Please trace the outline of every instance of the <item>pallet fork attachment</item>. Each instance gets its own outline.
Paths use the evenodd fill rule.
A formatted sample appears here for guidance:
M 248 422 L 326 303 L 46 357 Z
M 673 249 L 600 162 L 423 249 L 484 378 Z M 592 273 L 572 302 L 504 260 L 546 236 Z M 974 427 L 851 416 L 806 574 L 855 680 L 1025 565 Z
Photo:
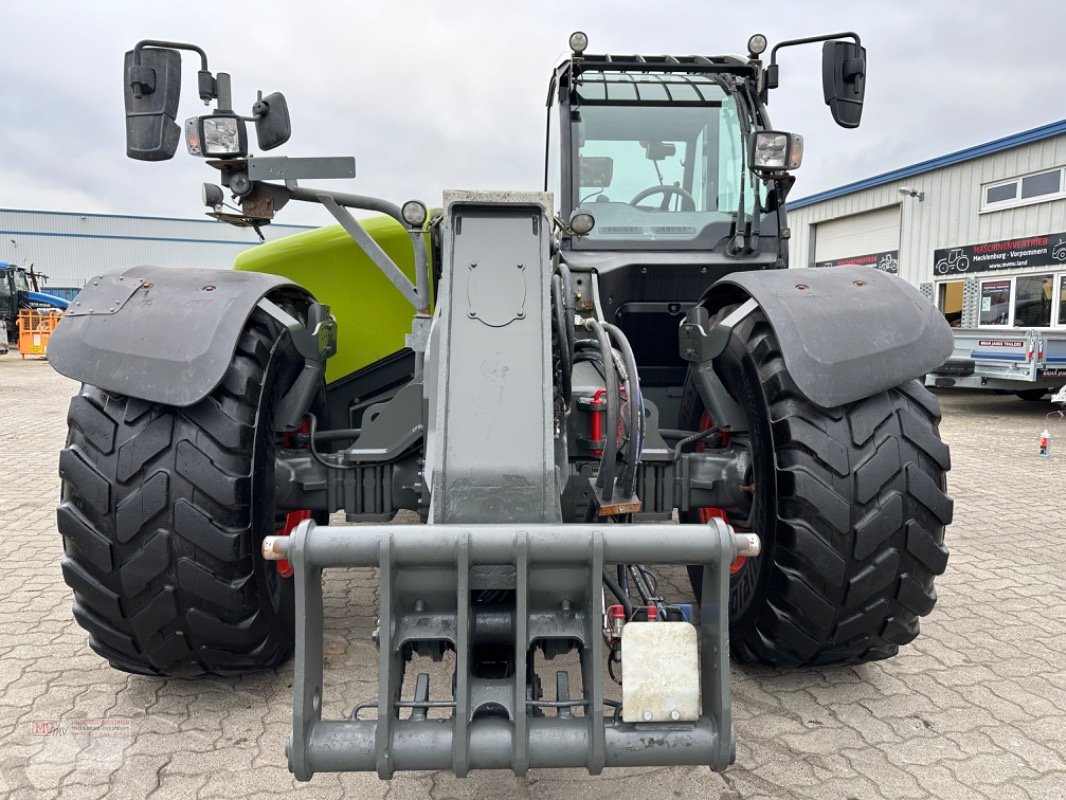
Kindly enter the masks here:
M 321 771 L 376 771 L 383 780 L 404 769 L 449 769 L 461 776 L 473 769 L 510 769 L 521 776 L 530 768 L 583 766 L 596 775 L 606 766 L 682 765 L 704 764 L 721 771 L 736 758 L 730 701 L 727 621 L 729 566 L 736 556 L 758 553 L 759 539 L 713 518 L 708 525 L 382 525 L 317 527 L 312 520 L 300 524 L 290 537 L 267 537 L 263 543 L 264 558 L 288 560 L 295 568 L 296 600 L 293 730 L 287 746 L 290 770 L 302 781 Z M 606 563 L 704 564 L 698 628 L 702 710 L 697 720 L 686 722 L 624 723 L 604 692 L 603 597 L 599 580 Z M 323 623 L 322 572 L 327 567 L 378 567 L 380 584 L 378 719 L 322 720 L 323 664 Z M 482 678 L 470 672 L 474 639 L 494 624 L 470 598 L 490 576 L 504 574 L 515 590 L 512 618 L 494 626 L 514 648 L 514 671 L 507 678 Z M 528 695 L 527 655 L 541 640 L 561 637 L 577 643 L 581 664 L 583 696 L 545 700 Z M 401 701 L 406 655 L 416 643 L 443 643 L 456 652 L 453 700 L 428 701 L 428 681 L 420 675 L 413 701 Z M 442 706 L 452 709 L 449 719 L 427 719 L 427 709 Z M 413 709 L 409 719 L 399 718 L 403 708 Z

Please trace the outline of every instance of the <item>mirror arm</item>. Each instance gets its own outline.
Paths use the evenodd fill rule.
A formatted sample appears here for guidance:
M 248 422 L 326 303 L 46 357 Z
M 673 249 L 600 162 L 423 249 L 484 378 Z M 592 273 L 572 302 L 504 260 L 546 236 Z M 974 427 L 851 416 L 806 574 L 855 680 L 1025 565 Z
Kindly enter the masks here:
M 765 89 L 777 88 L 779 84 L 779 68 L 776 60 L 778 49 L 805 44 L 842 39 L 853 39 L 857 48 L 861 48 L 861 41 L 859 35 L 854 32 L 840 32 L 831 34 L 781 41 L 772 48 L 770 62 L 766 70 L 766 76 Z M 854 74 L 861 73 L 861 68 L 855 70 Z M 763 97 L 763 103 L 767 102 L 768 97 Z
M 140 51 L 146 47 L 152 47 L 166 49 L 173 49 L 190 51 L 199 54 L 201 59 L 201 71 L 207 71 L 209 70 L 207 57 L 205 51 L 197 45 L 185 43 L 149 39 L 139 41 L 134 48 L 134 63 L 140 65 Z
M 776 65 L 776 57 L 778 50 L 787 47 L 818 42 L 849 38 L 853 40 L 857 47 L 861 47 L 861 41 L 859 35 L 854 32 L 841 32 L 832 34 L 781 41 L 774 46 L 771 51 L 770 65 Z
M 216 97 L 216 82 L 209 70 L 206 52 L 198 46 L 193 44 L 158 40 L 146 39 L 138 42 L 133 49 L 133 63 L 135 67 L 140 67 L 141 61 L 141 50 L 147 47 L 165 49 L 184 50 L 197 53 L 200 57 L 201 67 L 198 73 L 198 89 L 200 98 L 205 104 Z M 145 83 L 145 76 L 136 76 L 131 82 L 135 98 L 140 99 L 144 93 L 150 94 L 155 91 L 154 79 L 151 84 Z

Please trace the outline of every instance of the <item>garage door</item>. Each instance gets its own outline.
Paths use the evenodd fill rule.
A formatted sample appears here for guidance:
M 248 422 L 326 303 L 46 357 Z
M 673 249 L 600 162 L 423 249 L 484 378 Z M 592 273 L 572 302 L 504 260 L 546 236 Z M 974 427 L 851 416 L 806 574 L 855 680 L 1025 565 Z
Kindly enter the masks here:
M 829 261 L 900 250 L 900 208 L 898 204 L 886 208 L 820 223 L 816 226 L 815 245 L 815 262 L 819 264 Z

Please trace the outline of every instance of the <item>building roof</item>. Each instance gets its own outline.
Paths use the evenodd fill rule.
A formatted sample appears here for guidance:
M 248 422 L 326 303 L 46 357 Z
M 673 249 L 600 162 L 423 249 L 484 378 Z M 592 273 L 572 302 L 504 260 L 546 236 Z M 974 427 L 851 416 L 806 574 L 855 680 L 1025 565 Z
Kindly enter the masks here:
M 795 200 L 787 202 L 787 208 L 791 210 L 811 205 L 856 192 L 978 158 L 1012 148 L 1061 135 L 1066 134 L 1066 119 L 1055 122 L 931 159 Z
M 60 211 L 39 209 L 27 209 L 0 207 L 0 213 L 29 214 L 47 216 L 118 219 L 133 220 L 144 220 L 156 222 L 163 221 L 170 222 L 199 223 L 217 226 L 219 221 L 206 216 L 193 218 L 187 217 L 154 216 L 99 212 Z M 271 223 L 272 227 L 277 228 L 311 229 L 315 226 L 279 223 Z

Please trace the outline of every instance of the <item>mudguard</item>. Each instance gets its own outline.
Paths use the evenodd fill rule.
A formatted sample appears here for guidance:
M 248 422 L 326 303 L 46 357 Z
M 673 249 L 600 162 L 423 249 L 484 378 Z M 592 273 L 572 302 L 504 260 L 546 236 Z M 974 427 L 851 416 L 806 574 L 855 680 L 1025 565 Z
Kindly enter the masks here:
M 92 278 L 70 306 L 50 339 L 48 357 L 52 367 L 65 376 L 119 394 L 174 406 L 190 406 L 217 388 L 233 358 L 238 338 L 257 303 L 268 294 L 281 290 L 307 294 L 292 282 L 278 276 L 225 270 L 141 266 Z
M 898 278 L 865 266 L 826 268 L 804 268 L 733 273 L 715 283 L 700 302 L 712 311 L 750 297 L 757 302 L 774 330 L 787 367 L 798 388 L 816 404 L 828 408 L 854 402 L 923 375 L 941 365 L 952 354 L 953 336 L 942 314 L 913 286 Z

